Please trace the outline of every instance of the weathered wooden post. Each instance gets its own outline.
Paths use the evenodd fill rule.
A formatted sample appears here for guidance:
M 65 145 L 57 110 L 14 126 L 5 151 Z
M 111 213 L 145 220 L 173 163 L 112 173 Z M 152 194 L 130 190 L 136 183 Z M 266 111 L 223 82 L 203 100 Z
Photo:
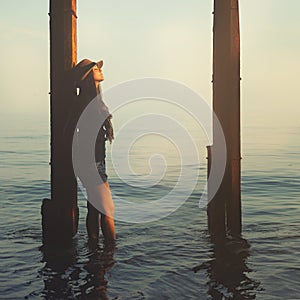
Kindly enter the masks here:
M 224 178 L 218 191 L 208 206 L 208 224 L 209 230 L 212 235 L 225 235 L 227 232 L 233 235 L 240 235 L 241 231 L 241 207 L 240 174 L 240 72 L 240 46 L 239 17 L 238 0 L 214 0 L 214 7 L 213 48 L 213 109 L 222 126 L 226 142 L 227 154 L 227 160 Z M 218 147 L 218 140 L 214 129 L 213 143 L 213 147 Z M 210 165 L 211 155 L 212 151 L 208 146 L 208 165 Z M 215 121 L 212 126 L 216 128 Z
M 42 219 L 43 235 L 44 241 L 69 241 L 76 234 L 78 221 L 77 192 L 77 184 L 73 173 L 71 144 L 72 146 L 72 136 L 64 131 L 67 116 L 74 98 L 74 90 L 69 78 L 68 71 L 76 64 L 77 56 L 76 25 L 77 21 L 76 12 L 76 0 L 50 0 L 50 58 L 51 62 L 50 69 L 51 74 L 50 78 L 51 98 L 50 96 L 51 129 L 51 200 L 44 199 L 42 207 Z

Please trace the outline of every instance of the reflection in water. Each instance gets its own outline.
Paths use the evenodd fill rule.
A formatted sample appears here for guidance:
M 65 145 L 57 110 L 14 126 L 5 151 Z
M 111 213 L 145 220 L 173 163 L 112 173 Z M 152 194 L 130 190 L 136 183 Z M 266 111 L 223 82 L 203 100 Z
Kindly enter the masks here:
M 194 272 L 197 272 L 203 269 L 207 270 L 209 279 L 208 284 L 208 294 L 214 300 L 236 299 L 237 300 L 256 299 L 256 291 L 258 291 L 261 283 L 252 279 L 247 276 L 247 273 L 253 271 L 248 267 L 246 262 L 249 255 L 250 244 L 245 239 L 239 238 L 227 238 L 224 240 L 215 241 L 212 247 L 211 259 L 204 263 L 198 266 L 193 268 Z
M 106 295 L 108 282 L 105 277 L 106 272 L 114 265 L 114 260 L 113 258 L 116 248 L 114 244 L 105 245 L 101 248 L 98 243 L 92 242 L 87 243 L 85 251 L 87 251 L 85 255 L 86 259 L 84 263 L 78 263 L 77 245 L 75 241 L 67 247 L 49 246 L 44 245 L 40 248 L 43 254 L 43 260 L 46 264 L 39 272 L 43 279 L 44 283 L 44 288 L 42 295 L 47 299 L 101 299 L 108 299 Z
M 114 265 L 114 261 L 113 257 L 115 250 L 115 244 L 106 244 L 102 250 L 98 245 L 89 244 L 90 253 L 88 262 L 84 267 L 87 271 L 86 282 L 81 289 L 83 294 L 89 295 L 90 299 L 108 299 L 106 296 L 108 282 L 105 278 L 105 273 Z

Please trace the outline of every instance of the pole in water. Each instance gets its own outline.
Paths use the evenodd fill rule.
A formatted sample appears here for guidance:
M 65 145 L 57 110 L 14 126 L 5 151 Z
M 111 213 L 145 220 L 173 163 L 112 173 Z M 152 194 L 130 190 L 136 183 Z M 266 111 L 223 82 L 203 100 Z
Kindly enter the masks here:
M 66 135 L 63 130 L 68 112 L 75 93 L 68 77 L 68 71 L 76 64 L 77 58 L 76 23 L 76 0 L 50 0 L 50 58 L 51 62 L 50 67 L 50 83 L 51 91 L 50 95 L 51 143 L 51 199 L 44 199 L 42 206 L 42 220 L 43 238 L 44 242 L 51 241 L 51 242 L 70 241 L 77 231 L 78 221 L 77 190 L 77 183 L 73 173 L 72 160 L 72 134 Z
M 240 46 L 239 17 L 238 0 L 214 0 L 214 7 L 213 48 L 213 110 L 218 118 L 223 130 L 226 142 L 227 154 L 227 160 L 225 172 L 222 182 L 217 193 L 208 205 L 207 211 L 208 217 L 208 225 L 209 231 L 212 236 L 224 236 L 228 233 L 237 236 L 241 235 L 241 219 L 240 162 L 240 60 Z M 213 140 L 213 145 L 208 147 L 208 171 L 212 154 L 211 147 L 218 147 L 218 140 L 214 133 Z M 216 127 L 215 122 L 213 122 L 214 130 Z

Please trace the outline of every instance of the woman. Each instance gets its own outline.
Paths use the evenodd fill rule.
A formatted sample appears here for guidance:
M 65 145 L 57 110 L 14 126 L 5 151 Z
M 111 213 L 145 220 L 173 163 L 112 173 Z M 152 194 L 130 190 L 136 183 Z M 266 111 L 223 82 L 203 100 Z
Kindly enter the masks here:
M 77 121 L 84 110 L 91 101 L 97 97 L 97 108 L 100 113 L 105 112 L 107 116 L 103 124 L 99 124 L 100 129 L 96 139 L 95 152 L 95 163 L 100 176 L 100 180 L 95 182 L 95 177 L 92 179 L 87 176 L 79 176 L 87 192 L 88 198 L 87 206 L 88 210 L 86 221 L 87 232 L 90 239 L 98 239 L 100 224 L 105 241 L 114 241 L 116 238 L 114 224 L 114 205 L 110 191 L 105 168 L 105 143 L 107 139 L 111 143 L 113 139 L 113 128 L 111 122 L 112 117 L 109 113 L 107 107 L 102 100 L 101 95 L 100 82 L 104 80 L 102 71 L 103 61 L 96 63 L 84 58 L 73 69 L 73 73 L 76 87 L 80 90 L 76 100 L 75 117 L 73 113 L 72 119 Z M 86 126 L 80 126 L 79 122 L 75 132 L 80 144 L 85 145 L 85 138 L 88 134 L 90 129 Z

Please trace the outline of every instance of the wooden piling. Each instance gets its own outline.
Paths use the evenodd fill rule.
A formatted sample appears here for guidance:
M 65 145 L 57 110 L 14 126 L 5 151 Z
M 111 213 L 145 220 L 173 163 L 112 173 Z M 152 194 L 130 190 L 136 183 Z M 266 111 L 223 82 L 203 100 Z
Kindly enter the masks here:
M 50 96 L 51 145 L 51 200 L 44 199 L 42 207 L 42 219 L 43 235 L 44 241 L 68 241 L 76 234 L 78 221 L 77 190 L 77 184 L 74 176 L 72 164 L 72 136 L 64 131 L 66 121 L 66 117 L 71 109 L 75 91 L 71 83 L 68 72 L 76 63 L 77 57 L 76 25 L 77 21 L 76 10 L 76 0 L 50 0 L 50 89 L 51 89 Z
M 208 222 L 208 229 L 211 235 L 215 237 L 224 237 L 226 232 L 225 219 L 225 200 L 222 193 L 221 186 L 213 198 L 208 204 L 207 210 Z M 208 161 L 208 178 L 209 178 L 211 167 L 211 162 L 213 153 L 213 149 L 214 145 L 207 147 L 207 151 L 208 155 L 207 157 Z M 210 184 L 210 181 L 208 181 L 208 191 L 209 193 L 211 188 Z
M 214 0 L 214 7 L 213 44 L 213 109 L 221 124 L 225 136 L 227 152 L 227 160 L 225 172 L 220 188 L 208 206 L 208 224 L 209 230 L 212 235 L 222 235 L 227 232 L 233 235 L 240 235 L 241 231 L 241 202 L 240 179 L 240 77 L 240 46 L 239 17 L 238 0 Z M 214 129 L 213 143 L 213 147 L 218 147 L 218 140 Z M 216 128 L 215 121 L 212 127 Z

